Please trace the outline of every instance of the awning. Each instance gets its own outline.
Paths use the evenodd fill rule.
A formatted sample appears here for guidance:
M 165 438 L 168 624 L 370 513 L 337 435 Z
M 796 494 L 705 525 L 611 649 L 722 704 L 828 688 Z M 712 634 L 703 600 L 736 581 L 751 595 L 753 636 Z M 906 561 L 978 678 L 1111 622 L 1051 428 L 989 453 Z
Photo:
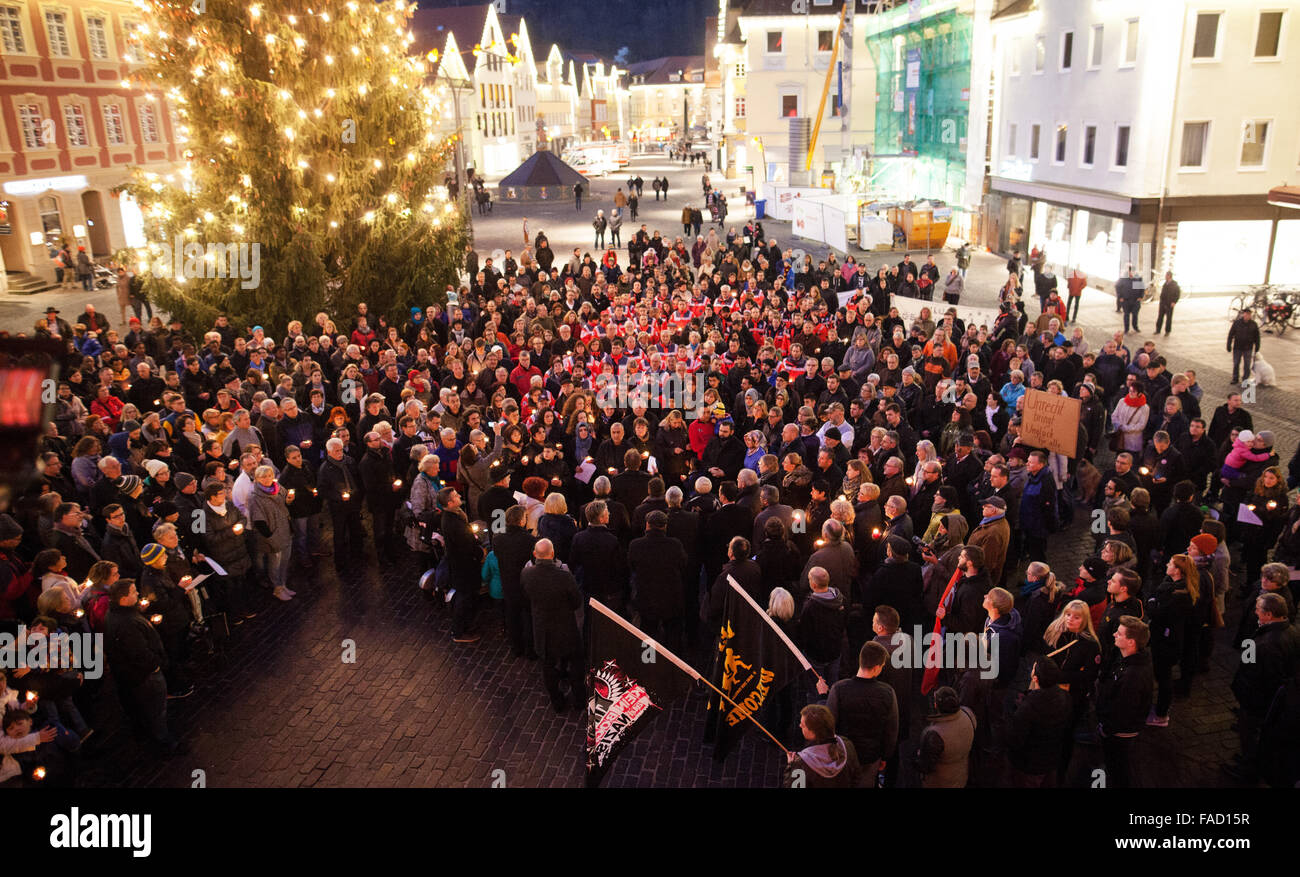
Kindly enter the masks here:
M 1269 189 L 1268 198 L 1268 203 L 1274 206 L 1300 209 L 1300 186 L 1280 186 Z

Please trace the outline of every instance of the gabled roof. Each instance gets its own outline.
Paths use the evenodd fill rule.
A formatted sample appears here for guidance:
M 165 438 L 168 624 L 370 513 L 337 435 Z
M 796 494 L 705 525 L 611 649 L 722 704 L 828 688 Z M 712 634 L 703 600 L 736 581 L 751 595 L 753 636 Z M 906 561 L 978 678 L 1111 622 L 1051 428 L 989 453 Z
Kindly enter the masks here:
M 635 63 L 628 65 L 629 85 L 663 85 L 702 82 L 705 69 L 705 58 L 701 55 L 694 56 L 669 56 Z M 684 76 L 680 79 L 673 80 L 679 70 L 684 71 Z

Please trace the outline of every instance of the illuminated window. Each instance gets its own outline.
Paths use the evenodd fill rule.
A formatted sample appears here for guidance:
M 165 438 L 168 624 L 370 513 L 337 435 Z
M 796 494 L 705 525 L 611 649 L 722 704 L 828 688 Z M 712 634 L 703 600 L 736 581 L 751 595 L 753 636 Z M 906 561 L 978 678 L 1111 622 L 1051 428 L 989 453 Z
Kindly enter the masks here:
M 158 143 L 160 139 L 155 110 L 151 104 L 142 104 L 139 108 L 139 116 L 143 142 L 148 143 Z
M 84 147 L 89 146 L 89 142 L 84 113 L 79 105 L 69 104 L 64 106 L 65 127 L 67 132 L 67 140 L 69 147 Z
M 20 123 L 23 135 L 24 146 L 28 149 L 39 149 L 43 146 L 41 134 L 42 126 L 41 111 L 39 105 L 21 105 L 18 107 Z
M 108 104 L 103 107 L 103 115 L 107 142 L 111 145 L 125 145 L 125 132 L 120 107 L 115 104 Z
M 46 30 L 50 48 L 51 55 L 62 57 L 71 57 L 71 52 L 66 23 L 66 14 L 60 11 L 52 10 L 46 10 L 45 15 Z
M 26 52 L 21 23 L 21 13 L 19 8 L 11 6 L 0 6 L 0 43 L 6 53 L 22 54 Z
M 105 18 L 95 15 L 86 17 L 87 32 L 91 56 L 96 59 L 108 59 L 109 53 Z

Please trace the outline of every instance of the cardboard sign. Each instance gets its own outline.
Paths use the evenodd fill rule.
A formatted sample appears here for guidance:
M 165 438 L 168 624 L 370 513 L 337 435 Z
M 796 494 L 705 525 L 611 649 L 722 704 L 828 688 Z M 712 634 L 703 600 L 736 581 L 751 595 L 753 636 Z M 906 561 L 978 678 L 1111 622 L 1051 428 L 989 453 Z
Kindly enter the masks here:
M 1030 389 L 1026 391 L 1021 432 L 1024 442 L 1032 447 L 1043 448 L 1073 458 L 1077 455 L 1078 428 L 1081 417 L 1081 400 L 1074 398 L 1055 395 L 1044 391 Z

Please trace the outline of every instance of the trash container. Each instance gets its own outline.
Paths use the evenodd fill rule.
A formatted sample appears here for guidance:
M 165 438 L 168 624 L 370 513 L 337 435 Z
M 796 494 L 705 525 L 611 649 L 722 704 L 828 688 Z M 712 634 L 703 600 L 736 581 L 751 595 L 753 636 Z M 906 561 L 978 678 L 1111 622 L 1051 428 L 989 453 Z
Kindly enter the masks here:
M 755 204 L 756 218 L 761 219 L 765 218 L 765 211 L 766 199 L 758 199 L 753 203 Z

